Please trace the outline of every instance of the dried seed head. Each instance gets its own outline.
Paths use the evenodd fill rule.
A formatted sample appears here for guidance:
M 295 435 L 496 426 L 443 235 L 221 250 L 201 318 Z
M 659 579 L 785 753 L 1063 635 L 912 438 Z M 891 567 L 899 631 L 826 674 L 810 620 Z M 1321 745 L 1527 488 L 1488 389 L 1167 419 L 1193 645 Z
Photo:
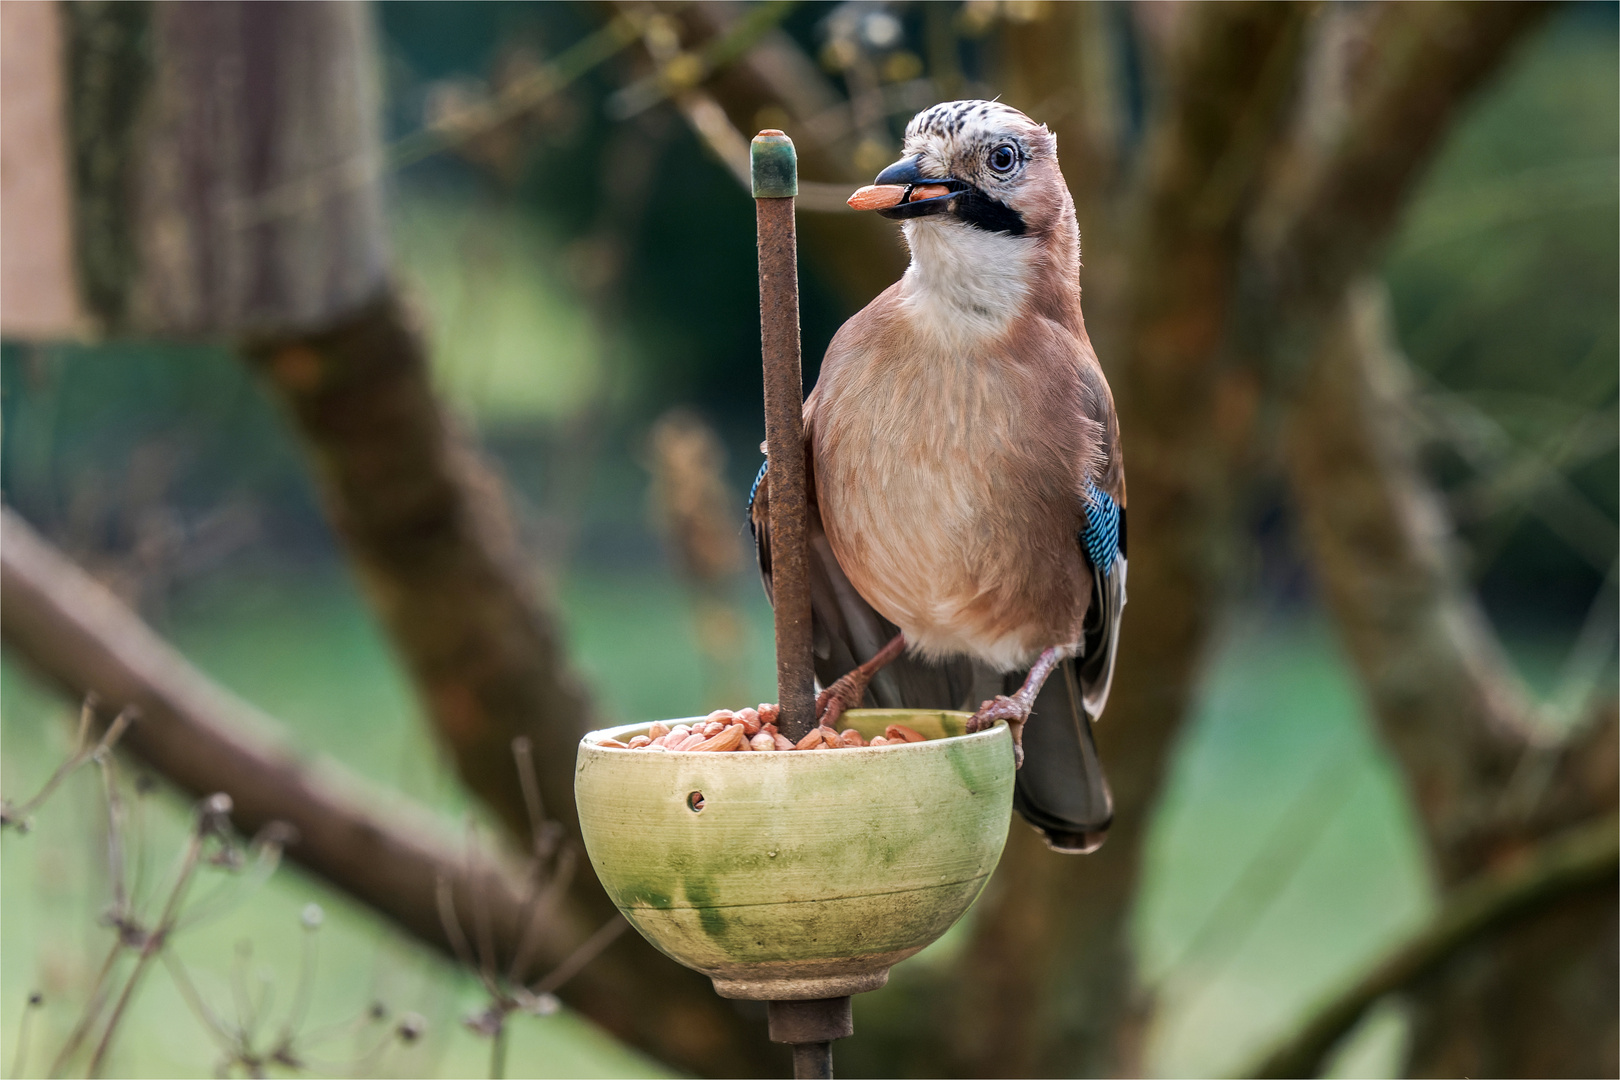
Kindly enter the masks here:
M 324 913 L 319 904 L 313 902 L 305 905 L 301 913 L 300 919 L 304 929 L 312 931 L 318 929 L 324 921 Z

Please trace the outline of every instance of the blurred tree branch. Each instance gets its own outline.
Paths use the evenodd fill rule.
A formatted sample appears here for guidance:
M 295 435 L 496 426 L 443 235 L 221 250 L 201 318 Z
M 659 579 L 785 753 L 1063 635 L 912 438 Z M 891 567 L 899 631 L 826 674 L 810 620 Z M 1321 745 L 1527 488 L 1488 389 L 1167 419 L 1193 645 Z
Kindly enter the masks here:
M 1523 861 L 1501 871 L 1484 873 L 1452 892 L 1426 928 L 1387 957 L 1342 994 L 1322 1007 L 1288 1041 L 1236 1075 L 1274 1080 L 1318 1075 L 1329 1052 L 1379 998 L 1405 990 L 1508 926 L 1535 915 L 1574 894 L 1612 886 L 1620 867 L 1620 823 L 1610 814 L 1545 841 L 1526 852 Z
M 466 908 L 485 904 L 504 955 L 511 953 L 522 927 L 522 886 L 508 867 L 480 852 L 467 852 L 443 837 L 428 813 L 403 805 L 395 795 L 368 797 L 369 785 L 329 762 L 314 764 L 266 739 L 274 723 L 199 672 L 106 589 L 45 542 L 13 510 L 0 510 L 0 632 L 7 646 L 69 696 L 94 695 L 107 712 L 136 706 L 141 718 L 123 734 L 122 745 L 193 797 L 223 792 L 231 797 L 233 824 L 248 836 L 280 820 L 298 832 L 285 849 L 290 858 L 441 952 L 452 952 L 435 904 L 436 880 L 447 879 Z M 560 961 L 589 930 L 563 914 L 538 929 L 537 963 L 547 967 Z

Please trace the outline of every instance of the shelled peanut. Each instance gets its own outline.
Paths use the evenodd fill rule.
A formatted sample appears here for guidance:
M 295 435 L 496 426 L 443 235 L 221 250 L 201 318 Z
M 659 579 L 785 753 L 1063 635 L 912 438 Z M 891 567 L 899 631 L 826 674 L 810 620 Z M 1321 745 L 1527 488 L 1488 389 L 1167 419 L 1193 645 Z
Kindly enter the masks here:
M 853 729 L 840 732 L 828 727 L 817 727 L 796 744 L 779 733 L 776 722 L 780 712 L 779 705 L 763 703 L 757 707 L 738 710 L 717 710 L 700 721 L 672 726 L 659 722 L 652 724 L 645 734 L 632 737 L 627 743 L 612 738 L 599 740 L 595 745 L 611 748 L 640 750 L 725 752 L 744 751 L 761 752 L 876 747 L 926 741 L 926 737 L 905 725 L 893 724 L 887 726 L 883 735 L 867 740 Z

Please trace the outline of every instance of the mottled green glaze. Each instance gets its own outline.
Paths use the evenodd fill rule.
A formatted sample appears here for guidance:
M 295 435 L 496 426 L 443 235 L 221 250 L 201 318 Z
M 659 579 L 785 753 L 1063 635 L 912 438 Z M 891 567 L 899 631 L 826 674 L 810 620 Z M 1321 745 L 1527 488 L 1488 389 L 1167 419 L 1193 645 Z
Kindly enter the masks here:
M 645 730 L 645 723 L 591 733 L 581 743 L 576 772 L 576 797 L 588 856 L 611 897 L 638 930 L 668 956 L 711 977 L 721 996 L 771 1000 L 822 998 L 873 990 L 885 983 L 889 967 L 940 937 L 977 897 L 1001 855 L 1010 819 L 1014 774 L 1010 731 L 1003 725 L 972 735 L 964 734 L 968 713 L 861 709 L 847 714 L 843 723 L 869 737 L 899 721 L 930 737 L 931 741 L 891 747 L 784 753 L 721 753 L 633 751 L 597 747 L 594 741 L 610 736 L 624 740 Z M 688 799 L 702 791 L 703 810 L 691 811 Z

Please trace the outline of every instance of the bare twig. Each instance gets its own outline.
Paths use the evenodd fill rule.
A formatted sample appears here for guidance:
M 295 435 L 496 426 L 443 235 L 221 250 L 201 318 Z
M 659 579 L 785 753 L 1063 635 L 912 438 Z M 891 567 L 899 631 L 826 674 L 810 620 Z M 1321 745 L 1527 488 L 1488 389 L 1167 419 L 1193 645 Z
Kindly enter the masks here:
M 146 935 L 140 946 L 133 969 L 128 976 L 108 1018 L 87 1069 L 88 1077 L 98 1076 L 125 1012 L 152 958 L 166 946 L 169 935 L 173 929 L 207 839 L 218 831 L 231 809 L 229 797 L 217 793 L 204 801 L 187 844 L 179 872 L 154 928 Z
M 95 977 L 92 981 L 86 1004 L 68 1037 L 58 1051 L 48 1071 L 48 1076 L 57 1077 L 61 1075 L 67 1063 L 77 1052 L 105 1008 L 109 977 L 125 946 L 121 931 L 115 939 Z
M 636 16 L 624 12 L 556 56 L 553 60 L 505 88 L 495 100 L 469 107 L 425 129 L 404 137 L 389 147 L 390 161 L 397 168 L 404 167 L 492 130 L 532 110 L 634 42 L 641 31 Z
M 41 806 L 64 780 L 87 761 L 104 759 L 138 715 L 138 710 L 127 708 L 120 712 L 98 741 L 92 744 L 88 739 L 98 702 L 94 694 L 87 694 L 82 704 L 74 751 L 53 773 L 39 792 L 18 807 L 0 799 L 0 828 L 13 827 L 26 832 L 30 815 Z
M 712 38 L 696 51 L 674 51 L 660 63 L 655 71 L 621 89 L 608 98 L 606 108 L 610 116 L 619 120 L 630 119 L 668 97 L 700 84 L 720 68 L 741 58 L 767 33 L 779 26 L 781 22 L 798 4 L 798 0 L 766 0 L 749 7 L 744 15 L 724 33 Z

